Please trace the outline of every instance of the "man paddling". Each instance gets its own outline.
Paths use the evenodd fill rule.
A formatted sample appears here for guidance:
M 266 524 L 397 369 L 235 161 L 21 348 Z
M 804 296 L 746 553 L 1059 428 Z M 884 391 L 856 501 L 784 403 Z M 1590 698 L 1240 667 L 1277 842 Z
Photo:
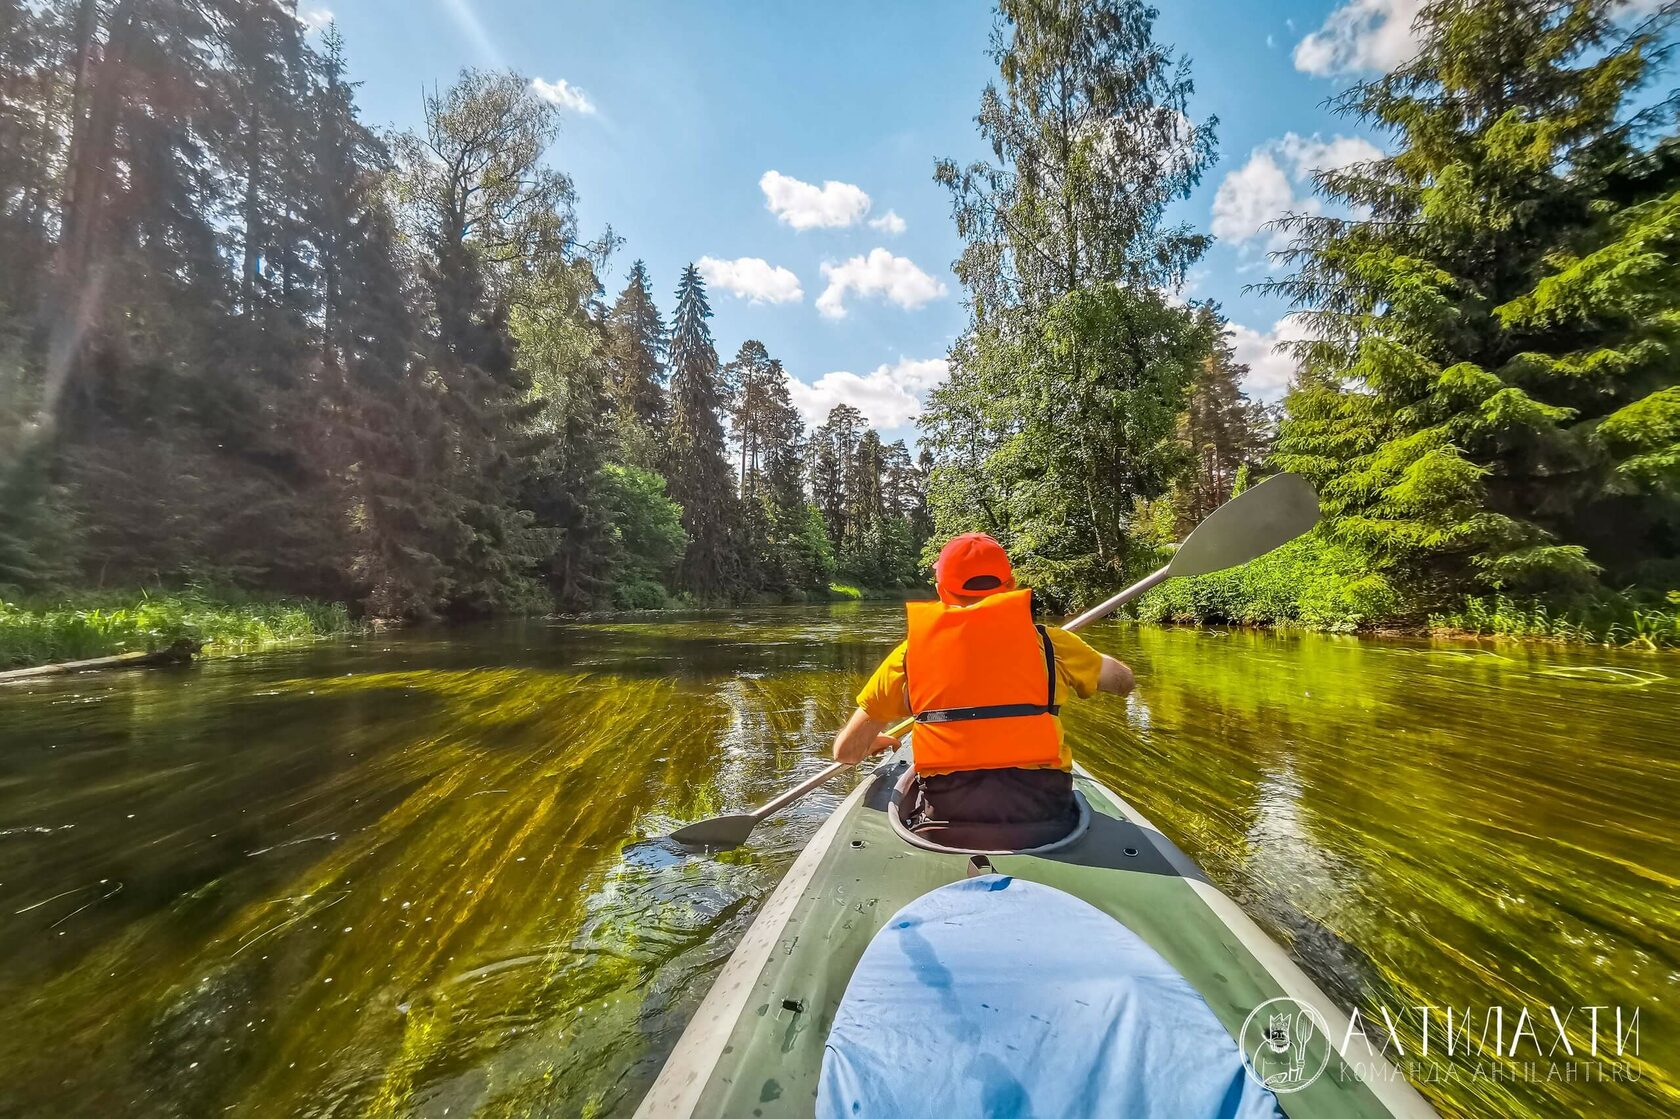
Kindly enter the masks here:
M 956 536 L 943 548 L 934 569 L 939 602 L 908 602 L 908 637 L 880 665 L 857 697 L 858 708 L 834 740 L 834 758 L 849 765 L 898 743 L 881 733 L 891 724 L 913 715 L 912 750 L 917 779 L 900 816 L 912 826 L 990 825 L 1012 837 L 1011 847 L 1034 846 L 1061 837 L 1073 823 L 1072 760 L 1058 718 L 1060 696 L 1070 692 L 1085 699 L 1100 691 L 1123 696 L 1133 687 L 1133 672 L 1121 661 L 1098 652 L 1073 633 L 1032 623 L 1031 590 L 1016 588 L 1012 566 L 1002 547 L 989 535 L 974 533 Z

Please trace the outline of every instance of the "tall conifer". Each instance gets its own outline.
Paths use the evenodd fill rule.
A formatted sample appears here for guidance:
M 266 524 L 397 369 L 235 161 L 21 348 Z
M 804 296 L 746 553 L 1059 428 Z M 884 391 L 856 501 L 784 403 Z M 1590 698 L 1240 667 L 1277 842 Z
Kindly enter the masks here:
M 719 362 L 708 321 L 712 317 L 703 279 L 692 263 L 681 274 L 670 334 L 670 415 L 665 469 L 671 498 L 681 506 L 689 544 L 679 570 L 682 587 L 704 600 L 728 596 L 739 584 L 739 565 L 734 536 L 738 523 L 733 484 L 720 414 L 726 403 Z
M 1276 462 L 1316 479 L 1337 538 L 1368 555 L 1373 570 L 1422 611 L 1479 588 L 1557 593 L 1634 581 L 1655 557 L 1672 556 L 1680 521 L 1661 461 L 1680 459 L 1674 320 L 1680 301 L 1673 265 L 1677 231 L 1674 161 L 1667 148 L 1643 155 L 1640 142 L 1659 121 L 1672 131 L 1672 100 L 1636 109 L 1637 92 L 1652 78 L 1665 18 L 1629 26 L 1611 0 L 1450 0 L 1428 4 L 1417 19 L 1420 48 L 1412 62 L 1341 97 L 1342 110 L 1393 133 L 1394 155 L 1317 176 L 1322 193 L 1356 208 L 1355 216 L 1299 215 L 1286 222 L 1298 271 L 1274 288 L 1306 308 L 1318 340 L 1301 347 L 1307 366 L 1280 433 Z

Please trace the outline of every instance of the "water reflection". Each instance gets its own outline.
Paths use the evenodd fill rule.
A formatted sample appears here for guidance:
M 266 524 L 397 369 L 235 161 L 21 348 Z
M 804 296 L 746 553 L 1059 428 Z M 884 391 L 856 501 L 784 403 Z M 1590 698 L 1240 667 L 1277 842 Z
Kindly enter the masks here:
M 1672 657 L 1236 633 L 1220 636 L 1108 627 L 1101 643 L 1136 661 L 1153 718 L 1147 726 L 1088 705 L 1073 712 L 1090 766 L 1175 836 L 1339 1000 L 1381 1020 L 1381 1008 L 1506 1005 L 1513 1010 L 1597 1004 L 1642 1008 L 1645 1050 L 1632 1065 L 1635 1084 L 1538 1083 L 1505 1083 L 1470 1075 L 1475 1061 L 1457 1063 L 1458 1080 L 1422 1086 L 1446 1113 L 1470 1115 L 1668 1115 L 1678 1107 L 1675 997 L 1680 981 L 1680 863 L 1671 839 L 1680 810 L 1680 763 Z M 1402 1022 L 1400 1039 L 1416 1053 L 1416 1021 Z
M 846 607 L 396 635 L 166 672 L 80 678 L 0 695 L 0 1114 L 626 1115 L 767 890 L 846 787 L 839 781 L 757 832 L 750 850 L 690 858 L 656 840 L 676 822 L 753 803 L 816 768 L 861 679 L 902 631 L 896 610 Z M 1134 661 L 1143 686 L 1127 703 L 1072 704 L 1069 725 L 1081 759 L 1159 822 L 1345 1003 L 1637 1003 L 1651 1047 L 1637 1085 L 1426 1085 L 1448 1114 L 1666 1114 L 1673 1110 L 1677 939 L 1675 828 L 1680 779 L 1668 658 L 1102 627 L 1096 642 Z

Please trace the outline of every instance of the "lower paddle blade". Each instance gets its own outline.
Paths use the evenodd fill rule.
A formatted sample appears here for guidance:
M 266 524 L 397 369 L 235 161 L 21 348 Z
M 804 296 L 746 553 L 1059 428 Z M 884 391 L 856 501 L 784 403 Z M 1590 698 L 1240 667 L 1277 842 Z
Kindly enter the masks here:
M 688 825 L 673 832 L 670 838 L 685 845 L 697 847 L 724 848 L 739 846 L 748 839 L 756 826 L 758 818 L 751 814 L 738 814 L 712 818 Z
M 1310 482 L 1301 475 L 1285 473 L 1270 477 L 1235 497 L 1206 517 L 1175 552 L 1168 573 L 1173 577 L 1200 575 L 1226 569 L 1250 561 L 1311 530 L 1320 518 L 1317 494 Z

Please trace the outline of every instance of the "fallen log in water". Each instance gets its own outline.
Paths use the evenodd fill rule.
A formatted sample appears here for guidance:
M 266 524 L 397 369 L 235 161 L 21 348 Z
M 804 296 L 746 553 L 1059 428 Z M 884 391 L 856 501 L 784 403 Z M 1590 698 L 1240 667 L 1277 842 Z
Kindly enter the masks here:
M 33 678 L 56 676 L 94 670 L 187 663 L 202 649 L 202 643 L 182 637 L 166 648 L 153 651 L 138 651 L 104 657 L 0 671 L 0 683 L 4 683 Z

